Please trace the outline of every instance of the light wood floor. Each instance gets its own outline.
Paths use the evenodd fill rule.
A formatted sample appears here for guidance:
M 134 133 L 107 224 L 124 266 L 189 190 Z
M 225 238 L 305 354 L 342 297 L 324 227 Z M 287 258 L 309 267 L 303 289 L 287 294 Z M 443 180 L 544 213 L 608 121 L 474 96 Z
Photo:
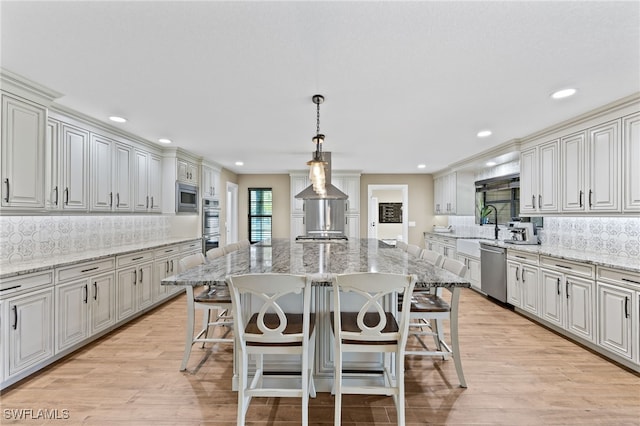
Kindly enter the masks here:
M 619 367 L 512 312 L 494 304 L 471 290 L 464 290 L 461 302 L 461 338 L 463 365 L 469 388 L 459 389 L 453 362 L 418 358 L 407 358 L 406 392 L 407 424 L 503 424 L 507 425 L 574 424 L 628 425 L 640 423 L 640 377 Z M 69 420 L 24 421 L 20 424 L 163 425 L 235 424 L 236 393 L 229 391 L 232 365 L 230 347 L 210 350 L 194 347 L 187 373 L 178 371 L 182 356 L 185 319 L 185 303 L 183 295 L 7 390 L 1 396 L 1 424 L 12 424 L 4 410 L 31 409 L 68 410 Z M 391 397 L 369 396 L 345 396 L 343 400 L 343 424 L 356 425 L 386 424 L 395 422 L 395 411 Z M 270 398 L 253 400 L 247 417 L 248 425 L 292 425 L 300 423 L 300 400 Z M 313 425 L 333 424 L 333 398 L 324 392 L 310 402 L 310 419 Z

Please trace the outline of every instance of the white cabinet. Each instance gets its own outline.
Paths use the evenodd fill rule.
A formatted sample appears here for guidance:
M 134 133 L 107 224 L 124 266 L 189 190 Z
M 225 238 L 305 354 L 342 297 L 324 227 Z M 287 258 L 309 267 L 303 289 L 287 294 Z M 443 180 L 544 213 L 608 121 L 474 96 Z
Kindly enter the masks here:
M 640 365 L 640 325 L 639 321 L 640 311 L 640 273 L 635 273 L 602 267 L 598 267 L 597 274 L 598 308 L 598 345 L 625 360 L 631 361 L 636 366 Z
M 457 247 L 456 241 L 454 238 L 437 235 L 429 234 L 425 234 L 425 246 L 428 250 L 432 250 L 437 252 L 448 258 L 455 259 L 457 258 Z
M 290 174 L 291 213 L 304 215 L 304 200 L 300 199 L 296 199 L 295 196 L 309 186 L 310 182 L 308 177 L 308 173 L 292 174 L 294 173 Z
M 346 194 L 348 198 L 345 203 L 346 213 L 347 215 L 358 214 L 360 213 L 360 175 L 342 174 L 339 173 L 332 175 L 332 184 Z
M 345 234 L 348 239 L 360 239 L 360 214 L 349 214 L 345 216 Z
M 165 278 L 177 274 L 178 270 L 179 261 L 183 256 L 181 253 L 181 245 L 173 245 L 156 250 L 154 256 L 153 298 L 154 302 L 162 300 L 182 289 L 178 286 L 164 286 L 159 283 Z
M 464 278 L 468 279 L 470 282 L 472 287 L 480 291 L 481 283 L 481 266 L 480 259 L 473 256 L 467 254 L 463 254 L 458 251 L 457 256 L 458 260 L 464 263 L 467 268 Z
M 593 279 L 583 278 L 554 269 L 545 268 L 540 269 L 541 299 L 541 307 L 539 316 L 543 319 L 568 331 L 575 335 L 591 342 L 595 342 L 595 284 Z M 557 259 L 553 262 L 563 265 L 567 263 Z
M 190 162 L 182 159 L 177 159 L 177 179 L 179 181 L 196 185 L 198 184 L 198 175 L 197 168 L 196 164 Z
M 305 215 L 292 215 L 290 221 L 291 221 L 290 228 L 290 238 L 294 239 L 298 236 L 304 235 L 306 234 Z
M 538 259 L 538 255 L 509 249 L 507 252 L 507 303 L 525 310 L 533 314 L 537 314 L 539 309 Z
M 201 170 L 202 168 L 201 190 L 202 196 L 206 198 L 213 198 L 218 196 L 220 181 L 220 170 L 203 164 Z
M 623 183 L 623 212 L 629 212 L 636 213 L 640 212 L 640 113 L 638 113 L 622 118 L 622 147 L 623 169 L 622 177 Z
M 620 120 L 615 120 L 565 137 L 561 138 L 562 162 L 562 212 L 620 212 L 621 171 L 620 164 Z
M 454 172 L 434 178 L 434 213 L 438 215 L 474 215 L 475 191 L 474 179 L 473 174 L 465 172 Z
M 90 336 L 109 328 L 115 324 L 116 320 L 116 280 L 115 273 L 110 273 L 95 277 L 89 280 L 90 320 Z
M 161 212 L 162 174 L 162 163 L 159 157 L 151 153 L 139 150 L 134 150 L 134 211 L 157 212 Z
M 127 255 L 118 256 L 116 260 L 118 269 L 117 276 L 117 288 L 116 292 L 117 302 L 117 321 L 121 321 L 126 318 L 152 305 L 153 301 L 153 253 L 149 251 Z
M 0 204 L 2 208 L 31 209 L 43 209 L 45 205 L 45 149 L 47 130 L 47 113 L 46 108 L 40 105 L 13 97 L 3 93 L 2 101 L 0 167 L 2 181 L 1 200 Z
M 133 149 L 128 145 L 122 144 L 99 135 L 91 134 L 91 211 L 131 211 L 133 190 L 132 186 L 133 182 Z
M 520 193 L 520 213 L 537 214 L 558 211 L 558 207 L 559 157 L 558 140 L 554 140 L 522 151 L 521 158 Z
M 4 345 L 6 345 L 6 351 L 4 378 L 6 380 L 53 356 L 54 351 L 53 288 L 49 287 L 4 300 L 2 305 L 4 310 L 2 317 L 3 323 L 2 328 Z
M 61 138 L 59 143 L 60 185 L 62 199 L 61 204 L 63 210 L 71 210 L 84 211 L 88 210 L 89 204 L 89 172 L 89 133 L 85 130 L 70 125 L 62 122 L 61 129 Z

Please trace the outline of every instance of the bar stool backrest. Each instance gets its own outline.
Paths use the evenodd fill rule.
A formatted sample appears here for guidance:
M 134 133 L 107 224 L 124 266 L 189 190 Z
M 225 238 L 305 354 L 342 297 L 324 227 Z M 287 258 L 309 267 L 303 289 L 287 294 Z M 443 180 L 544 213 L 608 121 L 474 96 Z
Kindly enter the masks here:
M 216 247 L 218 248 L 213 248 L 207 251 L 206 254 L 206 258 L 209 259 L 215 259 L 219 257 L 221 257 L 225 255 L 224 249 L 221 247 Z
M 179 260 L 179 264 L 181 271 L 184 271 L 205 263 L 205 256 L 201 253 L 194 253 L 196 254 L 189 255 Z
M 238 243 L 229 243 L 223 247 L 224 252 L 227 254 L 232 252 L 238 250 Z
M 447 270 L 457 275 L 462 277 L 466 274 L 467 268 L 465 264 L 461 262 L 454 259 L 448 258 L 444 258 L 442 267 Z
M 418 246 L 419 245 L 412 244 L 408 244 L 407 250 L 407 254 L 408 253 L 417 258 L 421 258 L 420 257 L 422 253 L 423 249 Z
M 422 253 L 422 259 L 423 259 L 432 264 L 439 267 L 441 266 L 443 258 L 443 255 L 433 250 L 425 249 Z

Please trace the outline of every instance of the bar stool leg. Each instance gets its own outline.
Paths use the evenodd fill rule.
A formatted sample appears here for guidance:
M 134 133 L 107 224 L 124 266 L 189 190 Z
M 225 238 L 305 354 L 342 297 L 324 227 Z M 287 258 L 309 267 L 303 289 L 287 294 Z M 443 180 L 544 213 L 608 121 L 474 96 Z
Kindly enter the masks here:
M 461 360 L 459 343 L 458 332 L 458 309 L 460 293 L 460 288 L 454 287 L 452 294 L 450 328 L 454 363 L 460 383 L 460 387 L 466 388 L 467 386 L 464 376 Z
M 187 322 L 186 331 L 185 346 L 185 350 L 182 363 L 179 371 L 185 371 L 190 355 L 193 342 L 194 319 L 195 315 L 194 298 L 194 292 L 192 286 L 186 286 L 187 308 Z

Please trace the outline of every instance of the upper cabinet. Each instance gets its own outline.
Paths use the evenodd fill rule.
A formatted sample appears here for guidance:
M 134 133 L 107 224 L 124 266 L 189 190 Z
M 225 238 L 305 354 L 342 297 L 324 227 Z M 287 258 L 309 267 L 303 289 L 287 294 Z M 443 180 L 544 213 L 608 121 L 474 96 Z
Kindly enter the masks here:
M 2 180 L 1 203 L 2 208 L 31 209 L 43 209 L 45 205 L 45 149 L 47 129 L 47 111 L 44 106 L 2 93 L 1 140 L 0 162 Z
M 162 200 L 161 201 L 162 175 L 162 163 L 160 157 L 154 154 L 144 151 L 135 149 L 134 154 L 134 211 L 157 212 L 161 212 Z
M 133 190 L 133 147 L 120 143 L 99 135 L 91 134 L 91 211 L 119 211 L 126 212 L 132 210 Z
M 521 158 L 520 193 L 520 213 L 523 214 L 533 213 L 558 212 L 558 173 L 559 158 L 558 141 L 554 140 L 532 148 L 521 151 Z
M 296 199 L 295 196 L 309 186 L 310 184 L 308 173 L 290 173 L 291 211 L 292 214 L 304 214 L 304 200 L 300 199 Z M 300 234 L 294 234 L 297 235 L 302 235 Z
M 211 166 L 204 164 L 202 164 L 201 168 L 202 172 L 201 177 L 201 190 L 203 198 L 211 198 L 218 197 L 220 181 L 220 170 Z
M 332 180 L 332 184 L 346 194 L 348 197 L 345 204 L 346 212 L 348 214 L 359 214 L 360 210 L 360 174 L 336 173 L 331 176 Z
M 623 185 L 623 211 L 636 213 L 640 212 L 640 112 L 623 118 L 622 121 L 622 131 Z
M 474 177 L 472 173 L 464 172 L 455 172 L 434 178 L 434 214 L 439 215 L 474 215 L 475 194 Z
M 196 185 L 198 184 L 198 170 L 197 165 L 193 163 L 182 159 L 177 159 L 177 180 L 179 181 Z

